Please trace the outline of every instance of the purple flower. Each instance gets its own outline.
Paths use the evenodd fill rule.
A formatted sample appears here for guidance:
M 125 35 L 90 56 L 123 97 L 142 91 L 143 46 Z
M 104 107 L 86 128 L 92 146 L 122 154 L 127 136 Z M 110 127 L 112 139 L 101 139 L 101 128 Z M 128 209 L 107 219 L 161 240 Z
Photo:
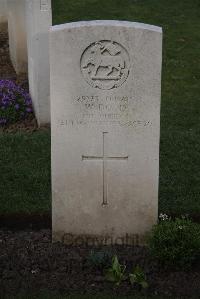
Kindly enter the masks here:
M 19 104 L 15 104 L 15 109 L 18 110 L 19 110 L 20 106 Z
M 5 125 L 7 122 L 8 121 L 4 118 L 0 118 L 0 125 Z
M 27 117 L 27 115 L 33 112 L 31 98 L 28 92 L 21 87 L 21 86 L 16 84 L 14 81 L 10 80 L 0 80 L 0 125 L 4 124 L 6 119 L 6 123 L 17 121 L 23 118 Z
M 28 107 L 27 109 L 26 107 L 26 112 L 31 113 L 32 112 L 32 108 Z

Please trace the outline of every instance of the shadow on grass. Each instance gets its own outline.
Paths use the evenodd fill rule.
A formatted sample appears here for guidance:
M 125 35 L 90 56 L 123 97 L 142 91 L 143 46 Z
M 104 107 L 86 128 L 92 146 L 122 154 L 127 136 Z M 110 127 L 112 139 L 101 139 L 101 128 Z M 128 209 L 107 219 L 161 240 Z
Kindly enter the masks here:
M 174 297 L 170 297 L 152 296 L 143 296 L 139 295 L 127 296 L 120 297 L 122 296 L 117 297 L 112 295 L 96 295 L 98 296 L 92 295 L 86 295 L 88 296 L 80 295 L 56 295 L 51 295 L 47 293 L 44 293 L 44 294 L 32 296 L 25 296 L 11 297 L 5 298 L 8 299 L 180 299 L 182 298 Z

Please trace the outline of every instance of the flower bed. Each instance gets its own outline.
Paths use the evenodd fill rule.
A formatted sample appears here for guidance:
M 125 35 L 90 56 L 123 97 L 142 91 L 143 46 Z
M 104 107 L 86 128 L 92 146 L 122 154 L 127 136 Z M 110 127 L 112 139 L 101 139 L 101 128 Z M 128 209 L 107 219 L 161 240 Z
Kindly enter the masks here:
M 0 80 L 0 127 L 2 126 L 6 126 L 27 119 L 32 119 L 33 117 L 33 111 L 31 98 L 28 92 L 20 86 L 13 81 L 11 80 Z

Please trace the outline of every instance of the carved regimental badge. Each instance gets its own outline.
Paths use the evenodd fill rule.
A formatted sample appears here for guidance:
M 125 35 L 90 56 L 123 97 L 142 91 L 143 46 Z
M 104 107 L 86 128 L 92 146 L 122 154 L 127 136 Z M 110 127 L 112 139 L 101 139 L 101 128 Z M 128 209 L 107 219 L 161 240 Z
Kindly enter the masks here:
M 87 83 L 91 85 L 92 87 L 107 90 L 119 87 L 124 83 L 129 75 L 130 63 L 129 55 L 127 51 L 123 46 L 118 43 L 113 41 L 104 40 L 102 41 L 96 42 L 87 47 L 83 53 L 81 59 L 81 71 Z

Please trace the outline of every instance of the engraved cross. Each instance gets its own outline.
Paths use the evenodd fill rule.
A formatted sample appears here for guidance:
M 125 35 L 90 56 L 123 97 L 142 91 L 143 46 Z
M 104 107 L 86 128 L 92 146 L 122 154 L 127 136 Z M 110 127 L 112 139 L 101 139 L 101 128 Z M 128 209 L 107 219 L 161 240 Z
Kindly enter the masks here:
M 108 134 L 108 132 L 103 132 L 103 142 L 102 151 L 103 155 L 101 156 L 90 156 L 82 155 L 82 160 L 101 160 L 103 163 L 103 200 L 102 205 L 104 206 L 108 204 L 107 187 L 107 169 L 106 169 L 108 159 L 109 160 L 128 160 L 128 156 L 110 156 L 106 155 L 106 134 Z

